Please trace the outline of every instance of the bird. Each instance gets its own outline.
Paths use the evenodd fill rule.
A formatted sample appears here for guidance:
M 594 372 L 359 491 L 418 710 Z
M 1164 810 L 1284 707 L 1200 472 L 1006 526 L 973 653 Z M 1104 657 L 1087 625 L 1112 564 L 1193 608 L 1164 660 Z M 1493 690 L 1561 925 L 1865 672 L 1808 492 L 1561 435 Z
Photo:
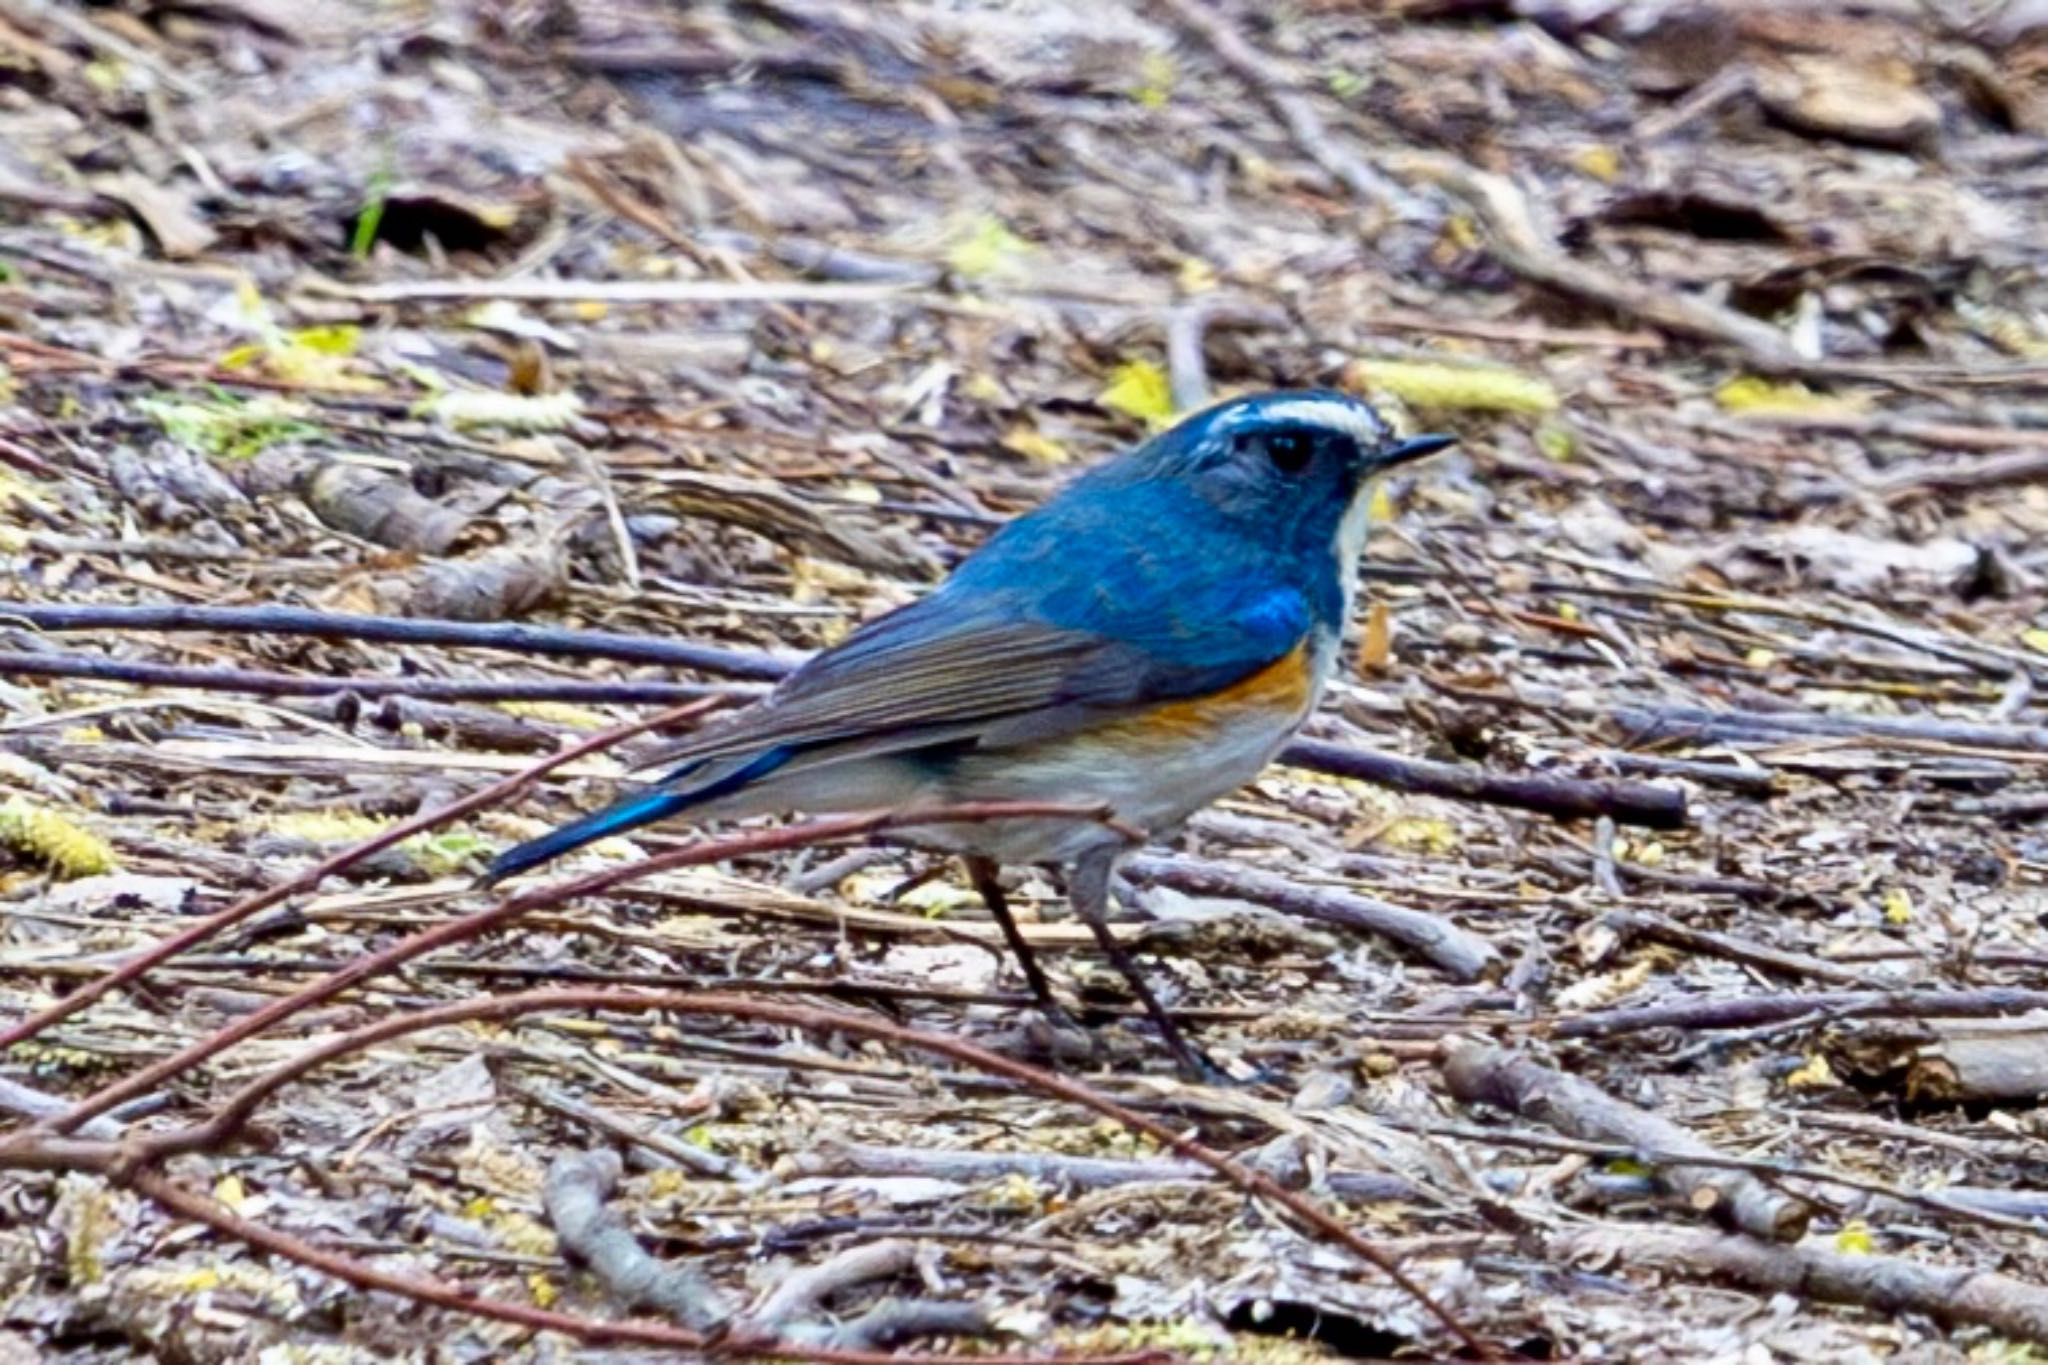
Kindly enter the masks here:
M 1370 518 L 1372 477 L 1455 444 L 1447 434 L 1400 435 L 1369 402 L 1334 389 L 1255 392 L 1204 408 L 1077 478 L 1043 504 L 1001 527 L 928 594 L 874 619 L 803 663 L 762 700 L 644 760 L 639 767 L 674 766 L 650 786 L 495 857 L 483 879 L 491 885 L 594 841 L 685 815 L 697 821 L 800 812 L 816 815 L 1003 802 L 1069 803 L 1103 808 L 1114 821 L 1040 817 L 922 827 L 905 837 L 929 849 L 957 855 L 1011 949 L 1041 1010 L 1065 1020 L 1049 981 L 1014 921 L 998 878 L 1002 866 L 1065 868 L 1067 899 L 1131 989 L 1184 1073 L 1215 1080 L 1214 1063 L 1189 1044 L 1107 922 L 1116 866 L 1137 832 L 1152 841 L 1254 778 L 1312 713 L 1337 665 Z

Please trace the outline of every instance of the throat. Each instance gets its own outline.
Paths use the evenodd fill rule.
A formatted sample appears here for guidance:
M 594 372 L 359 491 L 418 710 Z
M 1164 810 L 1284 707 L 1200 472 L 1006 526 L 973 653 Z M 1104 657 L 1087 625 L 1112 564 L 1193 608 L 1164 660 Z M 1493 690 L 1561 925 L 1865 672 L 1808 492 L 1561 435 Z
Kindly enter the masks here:
M 1351 619 L 1356 599 L 1360 567 L 1369 529 L 1372 498 L 1372 484 L 1367 480 L 1356 492 L 1341 521 L 1335 545 L 1336 569 L 1342 593 L 1343 615 L 1339 628 Z

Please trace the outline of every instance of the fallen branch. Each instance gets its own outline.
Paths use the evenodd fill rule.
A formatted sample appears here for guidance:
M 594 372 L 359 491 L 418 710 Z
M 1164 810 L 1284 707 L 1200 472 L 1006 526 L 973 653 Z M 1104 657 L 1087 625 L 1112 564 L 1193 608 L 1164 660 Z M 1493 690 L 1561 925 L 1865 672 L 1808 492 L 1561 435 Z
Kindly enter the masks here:
M 1287 313 L 1276 307 L 1214 294 L 1200 296 L 1169 311 L 1164 326 L 1168 373 L 1173 403 L 1177 411 L 1192 412 L 1209 405 L 1212 397 L 1205 353 L 1208 332 L 1225 326 L 1282 329 L 1290 323 Z
M 448 702 L 548 701 L 586 705 L 676 704 L 709 696 L 749 696 L 746 684 L 711 684 L 658 681 L 589 682 L 549 679 L 459 679 L 298 674 L 150 663 L 87 654 L 0 652 L 0 677 L 52 677 L 79 678 L 136 685 L 264 696 L 324 697 L 349 693 L 366 699 L 392 697 Z
M 650 1256 L 606 1203 L 623 1169 L 618 1156 L 608 1150 L 559 1156 L 548 1166 L 543 1189 L 543 1206 L 564 1250 L 588 1265 L 611 1297 L 629 1309 L 652 1309 L 701 1333 L 732 1320 L 736 1308 L 721 1291 L 689 1265 L 667 1263 Z
M 1302 739 L 1283 748 L 1277 761 L 1308 769 L 1364 781 L 1406 792 L 1524 809 L 1562 819 L 1590 819 L 1605 815 L 1621 824 L 1658 829 L 1678 829 L 1688 821 L 1686 794 L 1679 788 L 1612 779 L 1577 779 L 1543 774 L 1507 775 L 1477 767 L 1403 758 L 1352 746 Z
M 866 306 L 898 299 L 931 302 L 935 296 L 916 293 L 899 284 L 798 281 L 713 281 L 442 278 L 431 280 L 362 285 L 323 280 L 308 281 L 307 291 L 367 304 L 495 299 L 531 302 L 599 302 L 621 305 L 686 305 L 793 304 Z
M 1620 909 L 1603 914 L 1600 921 L 1623 938 L 1643 938 L 1691 953 L 1717 958 L 1778 974 L 1853 986 L 1870 986 L 1870 979 L 1856 969 L 1810 955 L 1773 948 L 1745 938 L 1698 929 L 1657 913 Z
M 1162 885 L 1188 894 L 1232 897 L 1263 905 L 1290 915 L 1340 925 L 1388 939 L 1462 982 L 1478 979 L 1499 960 L 1490 943 L 1441 917 L 1349 892 L 1305 885 L 1271 873 L 1196 858 L 1139 853 L 1125 860 L 1121 870 L 1137 882 Z
M 853 1247 L 821 1263 L 789 1275 L 746 1319 L 755 1329 L 795 1341 L 865 1350 L 918 1336 L 989 1335 L 994 1329 L 988 1312 L 978 1304 L 933 1300 L 883 1300 L 853 1321 L 842 1324 L 803 1321 L 835 1294 L 857 1285 L 900 1275 L 916 1265 L 916 1247 L 907 1240 L 891 1238 Z
M 1933 1017 L 1868 1025 L 1846 1032 L 1835 1044 L 1845 1073 L 1875 1079 L 1898 1079 L 1907 1103 L 1959 1104 L 1974 1103 L 2035 1105 L 2048 1093 L 2048 1017 L 2037 1013 L 2010 1019 L 1978 1020 Z
M 1953 802 L 1950 809 L 1958 815 L 1984 816 L 2003 821 L 2028 821 L 2048 815 L 2048 793 L 2038 791 L 1984 798 L 1965 798 Z
M 1815 1022 L 1860 1017 L 1993 1016 L 2048 1009 L 2048 991 L 2011 987 L 1993 987 L 1970 990 L 1922 990 L 1790 993 L 1744 997 L 1705 997 L 1660 1005 L 1617 1008 L 1528 1022 L 1529 1031 L 1563 1039 L 1606 1038 L 1664 1028 L 1687 1030 L 1743 1029 L 1809 1019 Z
M 1683 293 L 1599 263 L 1568 256 L 1540 224 L 1528 196 L 1512 180 L 1438 153 L 1404 152 L 1390 161 L 1395 172 L 1432 181 L 1461 199 L 1473 211 L 1485 235 L 1489 254 L 1520 277 L 1676 334 L 1735 346 L 1758 368 L 1771 372 L 1797 372 L 1810 367 L 1783 332 L 1767 323 L 1705 298 Z
M 827 1140 L 792 1158 L 793 1172 L 806 1176 L 907 1176 L 969 1183 L 995 1181 L 1017 1175 L 1045 1185 L 1088 1190 L 1133 1183 L 1215 1180 L 1215 1171 L 1193 1162 L 1161 1159 L 1139 1160 L 1087 1157 L 1054 1152 L 1021 1152 L 918 1147 L 896 1148 Z M 1418 1196 L 1417 1186 L 1402 1177 L 1372 1172 L 1328 1171 L 1320 1173 L 1316 1187 L 1346 1202 L 1409 1202 Z
M 1548 1239 L 1549 1252 L 1563 1260 L 1615 1262 L 1696 1278 L 1728 1278 L 1757 1289 L 1866 1308 L 1887 1318 L 1903 1313 L 1921 1313 L 1945 1324 L 1981 1326 L 2016 1341 L 2048 1343 L 2048 1289 L 2006 1276 L 1956 1268 L 1929 1266 L 1891 1256 L 1853 1255 L 1806 1246 L 1795 1247 L 1706 1232 L 1627 1225 L 1569 1232 Z
M 1893 469 L 1871 485 L 1887 503 L 1902 502 L 1926 493 L 1947 492 L 1951 493 L 2010 484 L 2033 483 L 2048 475 L 2048 451 L 2030 450 L 1991 456 L 1965 464 L 1920 462 Z
M 1612 719 L 1634 742 L 1750 740 L 1805 736 L 1922 741 L 2031 752 L 2048 752 L 2048 727 L 1992 725 L 1934 717 L 1837 715 L 1797 711 L 1714 710 L 1683 706 L 1658 707 L 1626 706 L 1611 710 Z
M 1865 1196 L 1861 1207 L 1866 1216 L 1921 1219 L 1928 1214 L 2017 1231 L 2039 1231 L 2031 1220 L 2048 1210 L 2048 1197 L 2010 1191 L 1943 1186 L 1936 1190 L 1916 1190 L 1869 1177 L 1773 1158 L 1736 1157 L 1704 1152 L 1668 1153 L 1630 1145 L 1476 1126 L 1384 1118 L 1380 1121 L 1400 1131 L 1591 1157 L 1610 1162 L 1628 1161 L 1643 1166 L 1690 1165 L 1853 1190 Z M 1633 1182 L 1649 1192 L 1659 1188 L 1655 1177 L 1594 1173 L 1587 1176 L 1596 1188 Z
M 1464 1103 L 1484 1103 L 1522 1115 L 1575 1137 L 1626 1144 L 1641 1151 L 1673 1154 L 1681 1160 L 1686 1154 L 1720 1155 L 1686 1128 L 1619 1101 L 1587 1081 L 1549 1069 L 1523 1054 L 1482 1044 L 1454 1041 L 1445 1047 L 1442 1071 L 1453 1094 Z M 1773 1241 L 1795 1241 L 1806 1232 L 1813 1211 L 1802 1201 L 1772 1187 L 1747 1172 L 1683 1164 L 1664 1164 L 1655 1169 L 1656 1180 L 1699 1211 L 1710 1213 L 1732 1228 Z
M 0 603 L 0 624 L 19 623 L 47 633 L 149 631 L 291 636 L 433 646 L 493 648 L 515 653 L 609 659 L 682 668 L 720 676 L 766 681 L 778 680 L 795 666 L 792 661 L 765 653 L 609 632 L 558 629 L 508 622 L 462 622 L 424 618 L 339 614 L 286 606 L 215 607 Z

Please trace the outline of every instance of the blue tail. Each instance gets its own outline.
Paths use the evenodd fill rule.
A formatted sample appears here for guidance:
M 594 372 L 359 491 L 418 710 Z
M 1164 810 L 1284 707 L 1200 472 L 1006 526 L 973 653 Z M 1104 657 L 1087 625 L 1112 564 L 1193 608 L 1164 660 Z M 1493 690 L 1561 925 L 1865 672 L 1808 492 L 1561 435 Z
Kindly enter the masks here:
M 797 751 L 796 746 L 780 745 L 765 751 L 735 771 L 699 787 L 675 790 L 673 786 L 703 766 L 701 759 L 670 774 L 655 789 L 626 797 L 599 811 L 497 855 L 479 882 L 484 888 L 595 841 L 670 818 L 675 815 L 738 790 L 783 766 Z

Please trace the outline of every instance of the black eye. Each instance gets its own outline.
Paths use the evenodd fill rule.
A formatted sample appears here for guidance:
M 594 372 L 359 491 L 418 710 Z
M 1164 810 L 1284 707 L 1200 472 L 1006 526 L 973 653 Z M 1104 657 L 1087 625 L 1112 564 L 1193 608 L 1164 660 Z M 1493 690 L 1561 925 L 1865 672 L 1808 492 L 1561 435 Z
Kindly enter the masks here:
M 1267 457 L 1276 468 L 1284 473 L 1298 474 L 1307 468 L 1313 457 L 1313 443 L 1310 435 L 1300 432 L 1280 431 L 1267 434 L 1264 441 Z

